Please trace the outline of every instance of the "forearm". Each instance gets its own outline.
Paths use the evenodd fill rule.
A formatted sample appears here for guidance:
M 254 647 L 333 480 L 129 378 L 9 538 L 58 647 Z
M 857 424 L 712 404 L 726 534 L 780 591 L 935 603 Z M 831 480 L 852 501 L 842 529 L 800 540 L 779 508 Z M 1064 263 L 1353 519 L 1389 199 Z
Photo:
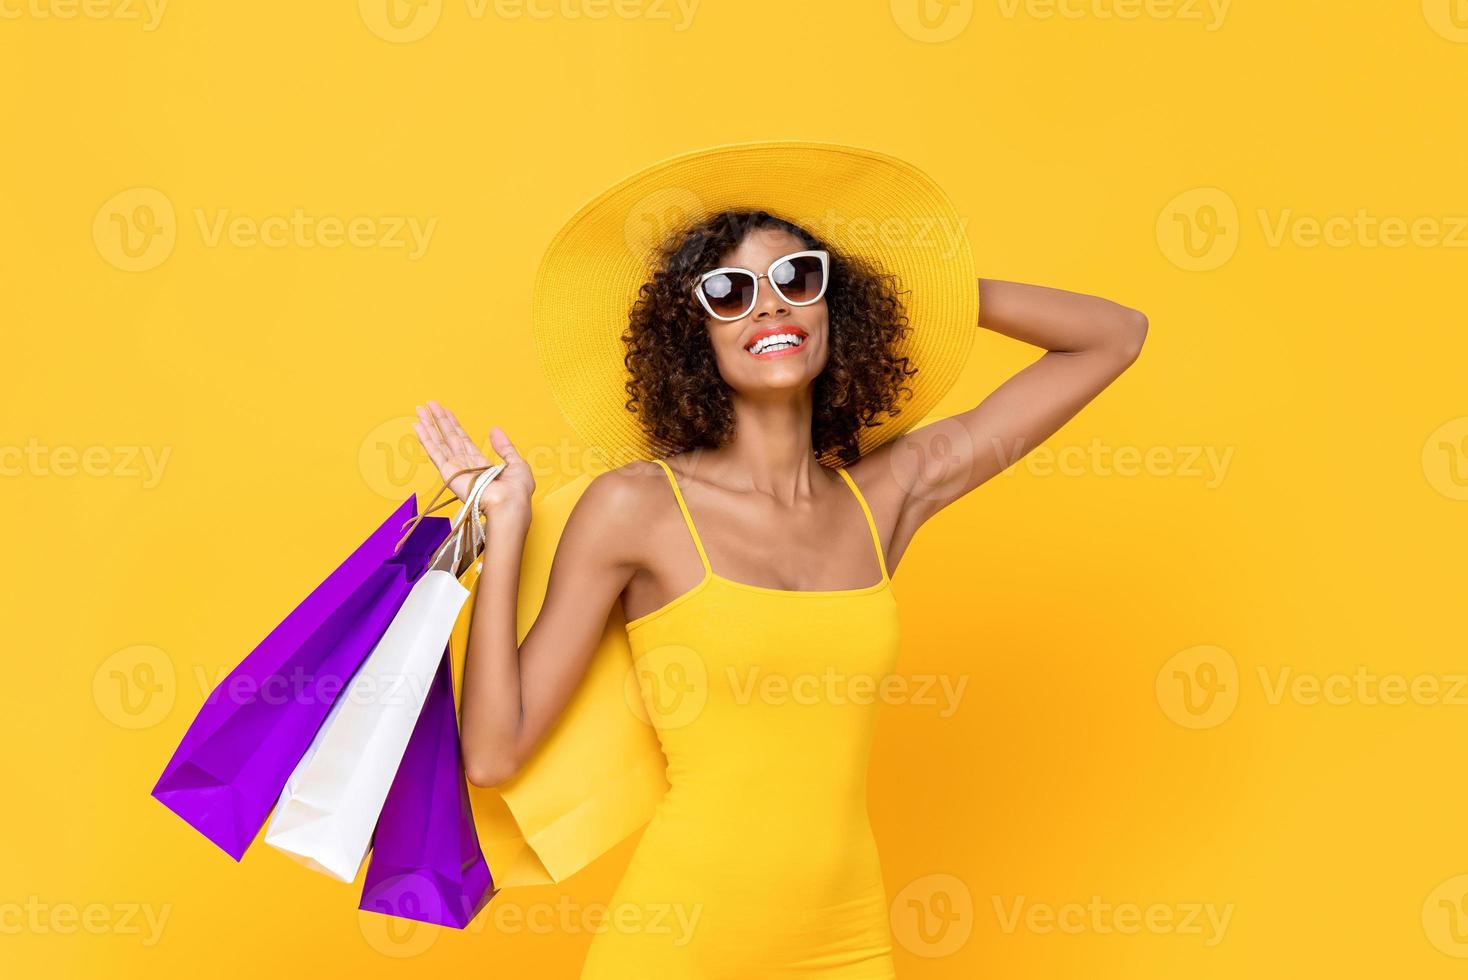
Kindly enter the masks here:
M 463 679 L 461 709 L 461 740 L 466 773 L 475 785 L 492 785 L 502 781 L 517 768 L 516 755 L 523 715 L 523 708 L 517 618 L 520 571 L 529 524 L 528 518 L 516 515 L 495 515 L 492 511 L 487 530 L 487 543 L 473 608 Z
M 1147 329 L 1147 319 L 1141 312 L 1103 298 L 1050 287 L 981 278 L 978 282 L 980 307 L 979 326 L 1049 351 L 1076 353 L 1092 351 L 1133 351 L 1141 345 Z

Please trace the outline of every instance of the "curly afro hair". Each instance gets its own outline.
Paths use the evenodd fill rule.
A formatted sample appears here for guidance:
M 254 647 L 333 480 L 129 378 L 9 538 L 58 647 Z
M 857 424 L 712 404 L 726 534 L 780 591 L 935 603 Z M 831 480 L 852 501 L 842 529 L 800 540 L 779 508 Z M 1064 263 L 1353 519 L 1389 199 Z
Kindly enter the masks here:
M 825 297 L 830 325 L 828 362 L 814 384 L 812 438 L 815 456 L 825 465 L 848 465 L 859 459 L 858 437 L 862 428 L 875 426 L 900 413 L 899 394 L 913 395 L 905 381 L 919 372 L 896 350 L 909 328 L 896 281 L 857 257 L 841 254 L 805 229 L 763 210 L 724 211 L 669 236 L 657 250 L 651 280 L 642 284 L 629 312 L 629 327 L 621 338 L 626 347 L 628 410 L 634 412 L 651 446 L 664 455 L 722 446 L 733 437 L 732 390 L 720 375 L 706 327 L 707 315 L 691 290 L 698 274 L 716 266 L 720 256 L 737 247 L 748 232 L 757 228 L 783 229 L 801 240 L 805 249 L 826 249 L 830 254 L 830 280 Z

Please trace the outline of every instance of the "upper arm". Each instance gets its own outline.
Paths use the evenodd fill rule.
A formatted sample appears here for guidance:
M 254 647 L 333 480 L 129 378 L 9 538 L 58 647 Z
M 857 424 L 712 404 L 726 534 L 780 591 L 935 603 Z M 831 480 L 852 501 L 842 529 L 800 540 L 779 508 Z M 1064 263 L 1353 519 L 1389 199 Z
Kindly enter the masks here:
M 1147 318 L 1140 312 L 1100 298 L 1054 289 L 1010 283 L 994 283 L 985 299 L 992 311 L 985 314 L 986 324 L 1005 334 L 1033 341 L 1040 335 L 1074 339 L 1073 349 L 1048 349 L 1041 357 L 1005 381 L 974 408 L 905 433 L 874 452 L 871 481 L 895 501 L 899 539 L 904 542 L 923 522 L 1033 451 L 1114 381 L 1138 357 L 1147 329 Z
M 602 637 L 613 606 L 636 569 L 638 558 L 635 536 L 629 532 L 640 524 L 635 515 L 640 500 L 635 479 L 622 472 L 612 471 L 594 478 L 572 509 L 564 527 L 553 558 L 542 607 L 520 646 L 522 718 L 521 735 L 517 755 L 526 760 L 549 732 L 581 680 Z

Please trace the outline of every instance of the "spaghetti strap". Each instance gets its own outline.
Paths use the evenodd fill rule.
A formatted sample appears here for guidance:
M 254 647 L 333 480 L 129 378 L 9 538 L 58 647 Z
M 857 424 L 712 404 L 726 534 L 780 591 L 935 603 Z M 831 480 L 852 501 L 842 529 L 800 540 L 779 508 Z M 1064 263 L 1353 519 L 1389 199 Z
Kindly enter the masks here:
M 712 571 L 710 563 L 702 542 L 672 470 L 661 457 L 652 460 L 662 467 L 669 481 L 681 512 L 699 555 L 706 574 L 712 576 Z
M 870 531 L 881 574 L 881 581 L 886 582 L 889 577 L 878 529 L 868 504 L 853 479 L 844 467 L 836 467 L 838 471 L 855 496 L 863 512 L 868 527 Z

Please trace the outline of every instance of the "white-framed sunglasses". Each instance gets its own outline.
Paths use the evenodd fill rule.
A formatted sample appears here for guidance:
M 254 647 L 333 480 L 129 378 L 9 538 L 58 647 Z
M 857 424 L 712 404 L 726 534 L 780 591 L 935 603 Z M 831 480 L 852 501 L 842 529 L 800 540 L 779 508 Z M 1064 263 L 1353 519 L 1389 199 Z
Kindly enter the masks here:
M 740 267 L 722 267 L 702 274 L 692 288 L 705 310 L 716 319 L 727 321 L 738 320 L 748 315 L 755 307 L 760 279 L 767 279 L 777 296 L 793 306 L 806 306 L 818 302 L 825 293 L 829 277 L 829 253 L 824 250 L 806 250 L 788 254 L 775 259 L 762 275 Z

